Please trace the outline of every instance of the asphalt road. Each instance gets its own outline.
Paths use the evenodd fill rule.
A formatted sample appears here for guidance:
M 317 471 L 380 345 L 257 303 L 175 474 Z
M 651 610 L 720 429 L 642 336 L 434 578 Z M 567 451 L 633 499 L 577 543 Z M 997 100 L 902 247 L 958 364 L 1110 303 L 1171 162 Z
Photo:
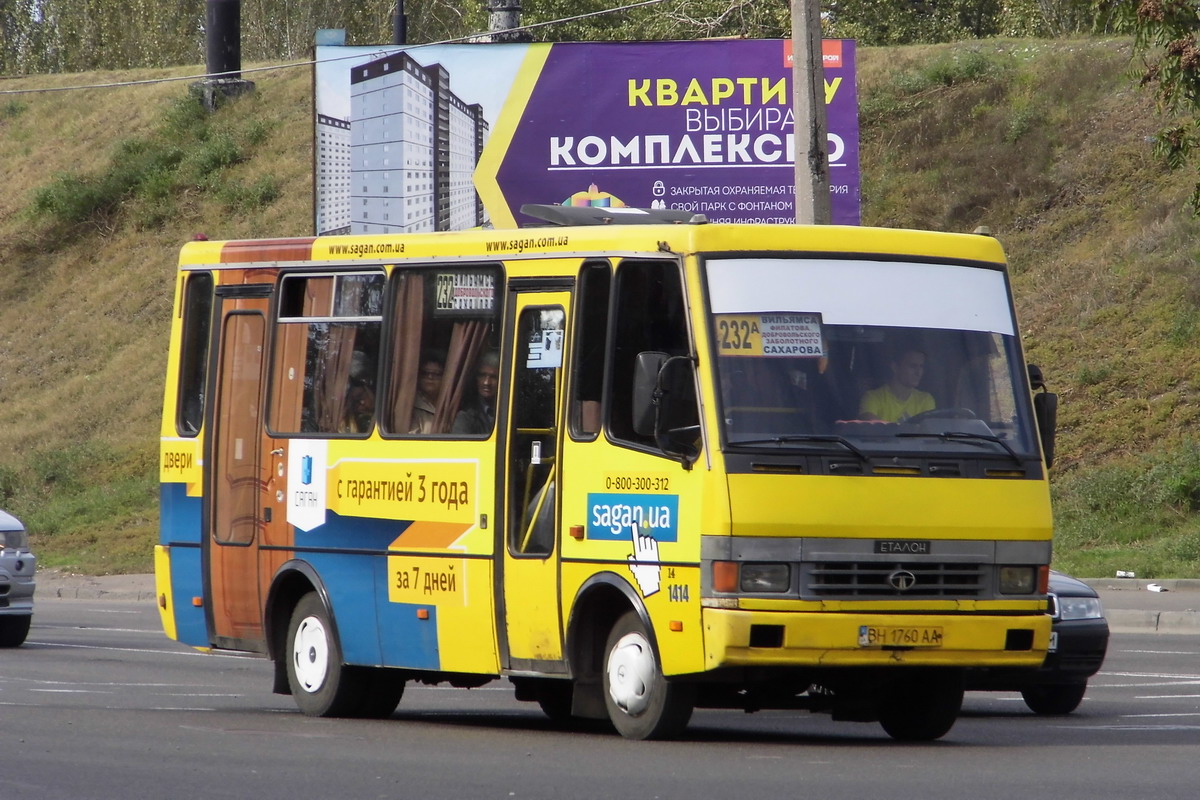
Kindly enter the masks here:
M 602 729 L 569 733 L 555 729 L 534 705 L 517 703 L 502 682 L 471 691 L 411 685 L 393 719 L 383 722 L 309 719 L 298 713 L 289 698 L 270 694 L 270 666 L 263 660 L 196 653 L 164 638 L 152 602 L 45 599 L 39 604 L 28 644 L 0 654 L 0 798 L 83 800 L 199 797 L 210 798 L 623 798 L 951 798 L 1194 798 L 1200 777 L 1200 635 L 1115 634 L 1107 663 L 1080 710 L 1067 718 L 1038 718 L 1012 693 L 970 693 L 957 726 L 940 742 L 912 745 L 893 743 L 876 724 L 844 723 L 801 712 L 698 712 L 682 742 L 632 743 Z

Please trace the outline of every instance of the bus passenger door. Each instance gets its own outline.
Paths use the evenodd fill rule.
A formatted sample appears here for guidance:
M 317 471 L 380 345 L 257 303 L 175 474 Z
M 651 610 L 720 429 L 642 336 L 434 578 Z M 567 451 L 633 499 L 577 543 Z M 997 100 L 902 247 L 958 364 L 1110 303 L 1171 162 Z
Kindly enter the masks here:
M 263 451 L 263 388 L 268 300 L 264 297 L 236 297 L 222 300 L 217 354 L 211 447 L 206 484 L 210 488 L 207 512 L 208 528 L 203 551 L 207 566 L 206 611 L 212 642 L 219 646 L 253 650 L 262 650 L 263 629 L 259 597 L 258 556 L 262 523 L 260 498 L 269 478 Z
M 570 296 L 567 292 L 518 292 L 511 296 L 509 319 L 515 319 L 512 358 L 511 399 L 506 452 L 502 455 L 505 493 L 505 520 L 501 570 L 503 590 L 503 628 L 506 633 L 505 667 L 516 670 L 565 671 L 560 616 L 558 477 L 562 465 L 557 458 L 561 440 L 561 399 L 566 373 L 564 365 L 566 318 Z

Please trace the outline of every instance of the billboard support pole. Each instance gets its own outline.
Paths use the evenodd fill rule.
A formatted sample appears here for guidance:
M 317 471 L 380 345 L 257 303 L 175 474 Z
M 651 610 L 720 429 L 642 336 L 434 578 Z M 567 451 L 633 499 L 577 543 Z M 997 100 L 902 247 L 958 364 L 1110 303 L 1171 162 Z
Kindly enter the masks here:
M 404 0 L 397 0 L 395 11 L 393 18 L 393 37 L 392 44 L 401 45 L 407 43 L 406 19 L 404 3 Z
M 488 41 L 495 42 L 511 42 L 527 40 L 527 36 L 521 32 L 515 33 L 509 32 L 520 26 L 521 6 L 520 0 L 488 0 L 489 20 L 489 33 Z
M 206 45 L 206 75 L 204 79 L 191 85 L 203 106 L 212 113 L 225 100 L 254 90 L 254 83 L 241 77 L 240 18 L 241 0 L 206 0 L 205 17 Z
M 827 153 L 827 121 L 822 60 L 820 9 L 818 0 L 792 0 L 792 77 L 795 126 L 795 208 L 797 224 L 830 224 L 832 218 Z

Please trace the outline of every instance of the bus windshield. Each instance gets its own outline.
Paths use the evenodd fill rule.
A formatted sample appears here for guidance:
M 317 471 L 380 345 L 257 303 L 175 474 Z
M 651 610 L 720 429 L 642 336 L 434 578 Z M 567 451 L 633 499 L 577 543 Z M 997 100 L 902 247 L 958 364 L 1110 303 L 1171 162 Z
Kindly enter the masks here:
M 900 454 L 1037 458 L 1037 450 L 1005 275 L 1001 269 L 953 264 L 785 257 L 781 258 L 709 258 L 705 264 L 724 445 L 728 448 L 835 448 L 861 455 Z

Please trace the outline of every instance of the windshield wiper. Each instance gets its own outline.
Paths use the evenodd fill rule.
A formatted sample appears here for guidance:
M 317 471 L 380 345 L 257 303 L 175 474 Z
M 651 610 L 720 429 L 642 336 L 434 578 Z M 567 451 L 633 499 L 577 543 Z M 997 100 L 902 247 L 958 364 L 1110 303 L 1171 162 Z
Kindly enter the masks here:
M 941 433 L 923 432 L 903 432 L 895 434 L 896 437 L 919 438 L 936 438 L 943 441 L 956 439 L 961 440 L 979 440 L 996 443 L 1001 446 L 1012 459 L 1019 465 L 1023 467 L 1024 463 L 1020 456 L 1013 450 L 1009 444 L 998 436 L 973 432 L 959 431 L 946 431 Z
M 728 442 L 729 446 L 750 446 L 766 444 L 776 444 L 780 445 L 794 443 L 832 443 L 839 444 L 859 458 L 864 464 L 869 462 L 868 456 L 842 436 L 834 435 L 798 434 L 756 439 L 733 441 Z

